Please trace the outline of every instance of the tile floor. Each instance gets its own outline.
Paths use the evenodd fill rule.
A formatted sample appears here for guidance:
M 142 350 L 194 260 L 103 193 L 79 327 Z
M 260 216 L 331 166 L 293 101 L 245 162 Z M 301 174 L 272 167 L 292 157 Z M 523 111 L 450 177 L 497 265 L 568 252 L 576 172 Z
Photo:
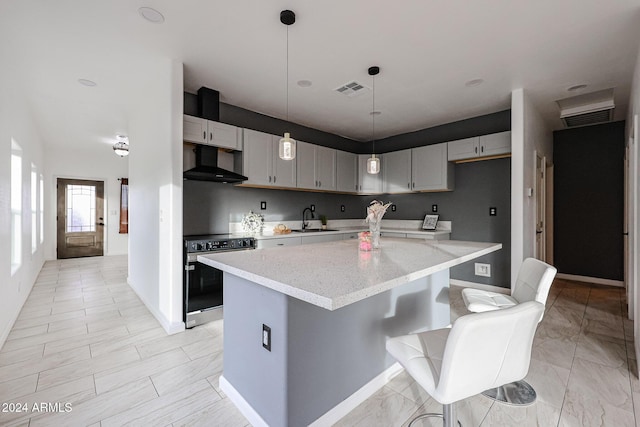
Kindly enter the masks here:
M 214 322 L 168 337 L 126 283 L 127 257 L 101 257 L 47 262 L 0 354 L 0 426 L 214 426 L 245 427 L 248 422 L 218 388 L 218 378 L 222 369 L 222 322 Z M 640 382 L 634 374 L 637 364 L 634 353 L 632 323 L 623 316 L 625 308 L 624 294 L 621 289 L 556 280 L 550 293 L 545 316 L 537 331 L 528 380 L 538 392 L 538 402 L 528 407 L 512 407 L 495 403 L 482 396 L 475 396 L 458 404 L 458 414 L 464 426 L 635 426 L 640 413 Z M 405 374 L 401 373 L 336 425 L 343 426 L 406 426 L 415 413 L 439 412 L 440 407 Z M 452 319 L 466 313 L 460 294 L 461 288 L 452 287 Z M 422 425 L 440 425 L 435 421 L 426 421 Z

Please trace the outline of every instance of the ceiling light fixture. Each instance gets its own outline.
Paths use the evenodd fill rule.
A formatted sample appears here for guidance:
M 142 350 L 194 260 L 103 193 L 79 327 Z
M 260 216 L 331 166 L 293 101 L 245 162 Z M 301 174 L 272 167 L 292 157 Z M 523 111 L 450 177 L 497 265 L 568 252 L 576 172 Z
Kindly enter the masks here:
M 138 10 L 139 14 L 146 20 L 150 22 L 155 24 L 164 23 L 165 19 L 163 15 L 158 11 L 152 8 L 148 7 L 140 7 Z
M 118 142 L 117 142 L 113 145 L 113 149 L 116 155 L 123 157 L 128 156 L 129 152 L 129 150 L 128 137 L 123 135 L 117 135 Z
M 380 70 L 378 66 L 373 66 L 368 69 L 368 73 L 372 78 L 372 109 L 370 113 L 372 117 L 372 155 L 367 161 L 367 173 L 372 174 L 378 174 L 380 171 L 380 159 L 375 156 L 375 117 L 381 113 L 375 110 L 375 77 L 379 72 Z
M 280 20 L 282 24 L 286 25 L 287 31 L 286 62 L 286 119 L 289 123 L 289 26 L 295 23 L 295 13 L 290 10 L 283 10 L 280 14 Z M 285 131 L 284 137 L 279 140 L 279 157 L 284 160 L 291 160 L 295 159 L 296 153 L 296 141 L 290 137 L 290 133 Z
M 80 78 L 79 80 L 78 78 L 78 83 L 88 87 L 93 87 L 97 86 L 97 83 L 91 80 Z
M 484 81 L 483 79 L 472 79 L 474 80 L 470 80 L 465 83 L 465 86 L 470 87 L 478 86 L 485 82 Z
M 568 88 L 567 91 L 571 91 L 570 92 L 579 90 L 584 89 L 588 86 L 585 84 L 577 84 L 579 85 L 575 85 Z

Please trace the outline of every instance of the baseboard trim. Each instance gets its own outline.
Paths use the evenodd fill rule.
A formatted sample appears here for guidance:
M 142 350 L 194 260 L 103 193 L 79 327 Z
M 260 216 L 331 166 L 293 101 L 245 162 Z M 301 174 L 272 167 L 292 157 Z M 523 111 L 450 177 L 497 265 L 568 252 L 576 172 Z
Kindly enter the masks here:
M 375 393 L 403 370 L 402 366 L 396 362 L 344 400 L 309 425 L 309 427 L 319 427 L 332 426 Z
M 309 427 L 326 427 L 331 426 L 349 413 L 375 393 L 386 384 L 394 377 L 400 373 L 403 369 L 400 364 L 396 362 L 362 387 L 309 425 Z M 232 385 L 231 385 L 222 374 L 219 379 L 219 384 L 220 388 L 234 404 L 251 425 L 255 427 L 268 427 L 268 425 L 264 420 Z
M 147 302 L 144 296 L 138 292 L 136 288 L 131 284 L 129 277 L 127 277 L 127 283 L 140 299 L 145 306 L 156 319 L 160 324 L 168 335 L 172 335 L 181 332 L 185 331 L 185 326 L 184 322 L 176 322 L 172 323 L 160 312 L 153 306 Z
M 482 284 L 474 282 L 465 281 L 456 279 L 450 279 L 450 284 L 463 287 L 475 288 L 476 289 L 493 292 L 504 294 L 511 294 L 511 288 L 498 287 L 498 286 Z
M 597 278 L 585 276 L 568 274 L 562 273 L 557 273 L 556 278 L 563 279 L 598 284 L 624 288 L 625 286 L 624 281 L 615 280 L 609 279 Z
M 254 427 L 269 427 L 267 423 L 262 418 L 243 397 L 226 379 L 223 374 L 219 378 L 219 384 L 220 388 L 241 413 L 249 422 Z

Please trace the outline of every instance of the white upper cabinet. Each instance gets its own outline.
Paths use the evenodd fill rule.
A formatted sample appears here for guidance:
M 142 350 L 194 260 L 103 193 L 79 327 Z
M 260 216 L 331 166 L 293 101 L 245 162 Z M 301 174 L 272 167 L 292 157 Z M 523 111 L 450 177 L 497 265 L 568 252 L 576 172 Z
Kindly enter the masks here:
M 336 189 L 336 150 L 299 141 L 298 140 L 296 149 L 297 171 L 297 188 L 332 191 Z
M 183 141 L 200 144 L 204 144 L 236 150 L 242 150 L 242 129 L 235 126 L 187 115 L 183 115 Z
M 403 193 L 412 192 L 411 186 L 412 178 L 412 149 L 393 152 L 382 154 L 382 170 L 384 185 L 384 193 Z
M 454 161 L 507 155 L 511 152 L 511 131 L 503 132 L 458 140 L 448 142 L 448 161 Z
M 412 161 L 412 181 L 411 186 L 412 191 L 450 191 L 454 189 L 454 165 L 447 161 L 448 157 L 447 152 L 448 150 L 447 143 L 440 143 L 411 149 Z
M 382 173 L 372 174 L 367 173 L 367 159 L 371 157 L 368 153 L 362 155 L 358 155 L 358 192 L 365 194 L 377 194 L 382 193 Z
M 243 174 L 249 178 L 244 184 L 261 186 L 284 187 L 290 188 L 296 186 L 296 160 L 288 161 L 279 158 L 278 151 L 278 145 L 280 137 L 273 135 L 248 129 L 244 129 L 243 136 L 244 141 L 243 158 Z
M 354 193 L 358 191 L 358 155 L 338 150 L 336 152 L 336 190 L 342 192 L 349 192 Z

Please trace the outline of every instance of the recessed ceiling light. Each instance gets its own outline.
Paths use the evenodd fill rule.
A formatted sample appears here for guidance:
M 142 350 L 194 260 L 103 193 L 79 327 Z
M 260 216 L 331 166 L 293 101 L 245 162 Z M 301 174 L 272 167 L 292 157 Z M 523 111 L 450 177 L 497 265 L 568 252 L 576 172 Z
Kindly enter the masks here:
M 577 84 L 579 85 L 575 85 L 568 88 L 567 91 L 575 91 L 583 89 L 587 87 L 587 85 L 585 84 Z
M 82 79 L 78 79 L 78 83 L 82 84 L 82 85 L 90 87 L 94 87 L 97 86 L 97 83 L 91 80 L 80 78 Z
M 370 112 L 370 115 L 374 116 L 378 116 L 382 114 L 382 112 L 380 111 L 374 111 Z
M 164 16 L 158 11 L 152 8 L 148 7 L 140 7 L 138 10 L 139 14 L 146 20 L 153 23 L 163 23 L 165 20 Z
M 297 82 L 298 86 L 305 88 L 307 87 L 311 87 L 312 86 L 312 82 L 309 80 L 300 80 Z
M 482 79 L 472 79 L 474 80 L 470 80 L 465 83 L 465 86 L 470 87 L 481 85 L 485 81 Z

